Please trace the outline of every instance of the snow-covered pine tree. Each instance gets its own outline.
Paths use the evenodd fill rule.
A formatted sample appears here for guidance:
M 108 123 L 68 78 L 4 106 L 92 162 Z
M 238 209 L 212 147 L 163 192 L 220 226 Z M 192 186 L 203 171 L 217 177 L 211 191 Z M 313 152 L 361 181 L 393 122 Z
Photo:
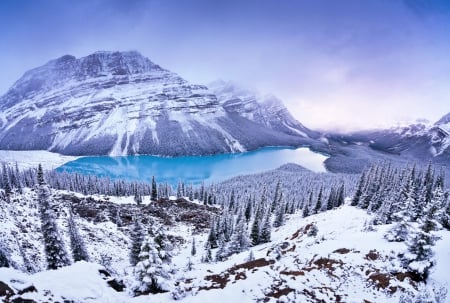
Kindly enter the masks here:
M 247 227 L 244 219 L 242 219 L 238 221 L 229 245 L 229 253 L 232 254 L 239 253 L 243 251 L 247 250 L 250 244 L 250 241 L 248 236 Z
M 261 228 L 260 232 L 259 241 L 261 243 L 267 243 L 271 241 L 271 219 L 270 221 L 271 214 L 269 210 L 267 210 Z
M 283 198 L 282 195 L 282 193 L 280 193 L 280 201 L 279 201 L 276 209 L 274 222 L 273 225 L 276 228 L 281 226 L 284 225 L 285 221 L 286 202 Z
M 38 168 L 37 179 L 38 180 L 37 193 L 41 225 L 41 230 L 43 235 L 44 247 L 48 269 L 56 269 L 71 264 L 56 222 L 56 218 L 51 206 L 51 193 L 50 189 L 46 184 L 43 175 L 42 166 L 39 164 Z
M 0 267 L 9 267 L 10 265 L 9 259 L 8 258 L 2 247 L 0 247 Z
M 389 230 L 385 236 L 385 238 L 389 241 L 401 242 L 406 240 L 410 231 L 411 227 L 412 209 L 412 205 L 415 201 L 414 196 L 414 189 L 412 185 L 412 179 L 410 178 L 408 182 L 409 183 L 408 188 L 409 192 L 407 194 L 406 200 L 397 202 L 397 211 L 392 215 L 395 225 Z
M 309 216 L 311 211 L 310 210 L 310 206 L 312 202 L 313 198 L 313 192 L 311 191 L 309 195 L 308 201 L 305 201 L 303 206 L 302 213 L 302 217 L 307 217 Z
M 339 188 L 337 194 L 337 198 L 336 198 L 334 207 L 336 208 L 341 206 L 344 205 L 345 201 L 345 187 L 344 183 L 342 183 Z
M 313 214 L 318 214 L 320 211 L 322 207 L 322 200 L 323 190 L 323 186 L 321 186 L 318 194 L 315 206 L 313 210 Z
M 154 238 L 151 236 L 147 236 L 143 242 L 139 256 L 139 261 L 136 265 L 134 271 L 137 282 L 134 288 L 134 292 L 137 294 L 157 293 L 166 292 L 171 290 L 170 280 L 171 280 L 170 268 L 171 258 L 171 246 L 161 229 L 158 229 Z
M 409 269 L 414 271 L 422 277 L 425 282 L 429 274 L 429 269 L 434 265 L 433 256 L 434 254 L 432 248 L 435 244 L 435 243 L 439 238 L 435 232 L 441 228 L 439 221 L 441 214 L 440 201 L 433 199 L 427 205 L 424 211 L 424 216 L 419 219 L 419 226 L 409 234 L 407 241 L 408 252 L 405 256 Z
M 69 230 L 70 242 L 72 253 L 73 259 L 75 262 L 80 261 L 89 261 L 89 256 L 87 251 L 83 240 L 81 236 L 74 220 L 72 211 L 70 210 L 69 209 L 68 226 Z
M 3 163 L 2 170 L 2 178 L 3 188 L 7 197 L 12 193 L 12 191 L 8 176 L 7 168 L 5 163 Z
M 139 255 L 141 250 L 142 244 L 144 240 L 144 233 L 141 225 L 137 216 L 133 216 L 133 227 L 130 234 L 130 238 L 131 242 L 129 258 L 130 262 L 131 265 L 134 266 L 138 263 L 139 259 Z
M 257 208 L 251 227 L 250 236 L 251 244 L 254 246 L 260 244 L 260 231 L 262 220 L 261 210 L 261 206 L 260 204 Z
M 331 210 L 333 209 L 337 199 L 336 194 L 337 196 L 337 194 L 334 188 L 332 187 L 329 194 L 326 205 L 326 210 Z
M 274 199 L 273 199 L 271 204 L 270 211 L 273 212 L 277 209 L 277 204 L 278 204 L 280 200 L 281 188 L 281 183 L 278 179 L 276 186 L 274 195 Z
M 191 252 L 191 256 L 195 256 L 196 254 L 196 244 L 195 237 L 193 237 L 192 240 Z
M 151 199 L 152 201 L 156 201 L 158 197 L 157 190 L 157 185 L 155 179 L 154 175 L 153 177 L 152 175 L 151 188 Z
M 363 190 L 365 186 L 366 182 L 366 174 L 367 173 L 363 172 L 358 183 L 357 190 L 356 190 L 351 202 L 351 206 L 356 206 L 359 204 L 361 197 L 363 193 Z

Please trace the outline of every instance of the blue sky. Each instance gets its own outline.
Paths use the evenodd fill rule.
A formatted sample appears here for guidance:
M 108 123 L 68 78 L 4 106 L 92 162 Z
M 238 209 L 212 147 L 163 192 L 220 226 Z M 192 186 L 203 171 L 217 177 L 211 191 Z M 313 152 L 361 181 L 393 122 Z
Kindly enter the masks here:
M 266 93 L 273 93 L 281 98 L 299 121 L 312 128 L 337 128 L 342 130 L 380 126 L 423 118 L 434 121 L 450 111 L 450 1 L 444 0 L 256 0 L 252 1 L 240 0 L 161 0 L 157 1 L 131 0 L 1 0 L 0 5 L 0 93 L 4 93 L 25 71 L 65 54 L 84 56 L 98 50 L 138 50 L 157 64 L 176 72 L 192 82 L 205 84 L 219 78 L 230 80 Z

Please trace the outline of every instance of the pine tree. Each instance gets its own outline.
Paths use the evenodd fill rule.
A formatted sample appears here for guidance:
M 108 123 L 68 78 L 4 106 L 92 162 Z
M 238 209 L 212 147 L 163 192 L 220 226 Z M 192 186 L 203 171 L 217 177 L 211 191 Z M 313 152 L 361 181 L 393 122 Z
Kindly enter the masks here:
M 270 211 L 273 212 L 277 209 L 277 204 L 279 203 L 280 199 L 281 188 L 280 190 L 281 184 L 279 180 L 278 181 L 276 185 L 274 197 L 273 202 L 272 200 Z
M 285 212 L 286 208 L 285 206 L 286 202 L 284 201 L 279 203 L 277 208 L 276 210 L 274 222 L 273 226 L 276 228 L 281 226 L 284 225 L 285 221 Z M 281 197 L 282 199 L 282 194 Z
M 144 235 L 141 224 L 139 222 L 138 218 L 134 217 L 133 220 L 133 228 L 131 231 L 130 237 L 131 241 L 130 254 L 129 256 L 131 265 L 134 266 L 138 263 L 139 259 L 139 255 L 141 250 L 142 244 L 144 240 Z
M 341 206 L 344 205 L 345 201 L 345 186 L 342 182 L 342 184 L 339 188 L 337 195 L 337 199 L 336 199 L 334 207 L 336 207 L 336 208 Z
M 38 201 L 41 224 L 41 229 L 43 234 L 45 255 L 46 255 L 47 265 L 47 269 L 56 269 L 70 264 L 70 262 L 61 236 L 57 225 L 55 215 L 51 207 L 50 198 L 51 193 L 49 187 L 45 184 L 41 164 L 38 167 L 38 176 L 37 174 L 38 185 L 37 189 L 38 193 Z
M 212 255 L 211 248 L 209 242 L 206 243 L 205 251 L 205 255 L 202 259 L 202 262 L 207 263 L 213 262 L 212 261 Z
M 250 234 L 251 244 L 254 246 L 260 244 L 260 232 L 261 218 L 261 214 L 260 205 L 257 209 L 251 228 Z
M 230 242 L 229 249 L 230 254 L 239 253 L 248 249 L 250 243 L 245 222 L 242 218 L 237 225 L 234 231 L 232 238 Z
M 331 210 L 333 209 L 337 199 L 336 197 L 336 193 L 334 188 L 331 188 L 331 189 L 327 202 L 326 206 L 326 210 Z
M 271 241 L 271 228 L 270 215 L 270 211 L 267 210 L 266 215 L 263 222 L 260 233 L 260 235 L 259 239 L 260 243 L 267 243 Z
M 406 200 L 402 202 L 402 201 L 399 202 L 398 209 L 392 216 L 393 220 L 396 222 L 392 229 L 388 231 L 388 232 L 384 237 L 389 241 L 401 242 L 406 240 L 411 227 L 412 209 L 412 205 L 414 202 L 414 190 L 412 186 L 412 179 L 409 179 L 407 187 L 409 191 L 407 194 Z
M 419 274 L 425 281 L 427 278 L 429 273 L 429 269 L 433 266 L 434 262 L 432 258 L 434 254 L 432 248 L 439 237 L 434 233 L 441 227 L 437 218 L 440 218 L 440 207 L 437 200 L 431 200 L 424 211 L 424 217 L 419 220 L 419 228 L 409 235 L 407 242 L 408 252 L 409 252 L 406 256 L 409 268 Z
M 3 162 L 2 173 L 3 188 L 7 197 L 12 193 L 12 191 L 9 180 L 7 170 L 6 164 L 4 163 Z
M 218 240 L 217 238 L 218 232 L 216 229 L 216 224 L 214 219 L 212 220 L 211 221 L 211 225 L 207 240 L 207 244 L 208 244 L 210 248 L 217 248 L 218 246 Z
M 151 189 L 151 199 L 152 201 L 156 201 L 158 197 L 157 192 L 157 186 L 154 176 L 152 176 Z
M 10 263 L 8 258 L 6 254 L 3 250 L 1 246 L 0 248 L 0 268 L 3 267 L 9 267 L 10 265 Z
M 246 219 L 247 224 L 250 220 L 251 219 L 252 207 L 251 197 L 250 197 L 248 202 L 247 203 L 244 214 Z
M 73 259 L 75 262 L 80 261 L 89 261 L 89 257 L 83 240 L 79 233 L 79 232 L 73 217 L 72 211 L 69 211 L 68 225 L 69 231 L 70 241 Z
M 366 175 L 364 171 L 361 175 L 358 185 L 357 189 L 353 197 L 351 202 L 351 206 L 356 206 L 359 204 L 363 191 L 366 181 Z
M 313 210 L 313 214 L 318 214 L 320 211 L 322 207 L 322 200 L 323 190 L 323 186 L 322 186 L 319 191 L 318 198 L 317 196 L 316 204 Z
M 227 248 L 226 242 L 225 242 L 222 234 L 220 235 L 219 236 L 218 242 L 219 244 L 218 249 L 216 253 L 216 261 L 220 262 L 226 260 L 230 254 L 229 250 Z
M 167 292 L 170 288 L 170 281 L 171 277 L 170 273 L 171 253 L 170 254 L 171 246 L 169 242 L 168 244 L 167 238 L 160 228 L 158 230 L 154 238 L 148 235 L 143 242 L 139 256 L 139 261 L 136 265 L 134 272 L 138 283 L 134 288 L 135 293 L 139 294 Z
M 196 244 L 195 237 L 193 237 L 191 249 L 191 256 L 195 256 L 196 254 Z

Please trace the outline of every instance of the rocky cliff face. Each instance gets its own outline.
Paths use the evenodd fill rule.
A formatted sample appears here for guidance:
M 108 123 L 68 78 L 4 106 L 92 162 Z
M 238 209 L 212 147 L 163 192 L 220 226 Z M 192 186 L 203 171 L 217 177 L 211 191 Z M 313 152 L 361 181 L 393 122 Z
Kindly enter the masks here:
M 33 149 L 43 149 L 70 155 L 99 155 L 152 154 L 173 156 L 178 155 L 198 155 L 242 151 L 269 145 L 301 145 L 308 141 L 308 135 L 299 123 L 294 120 L 284 108 L 261 115 L 264 104 L 245 112 L 232 111 L 231 102 L 221 102 L 216 95 L 205 86 L 191 84 L 176 74 L 162 68 L 136 52 L 127 52 L 98 52 L 79 59 L 66 55 L 25 73 L 0 100 L 0 149 L 28 150 Z M 282 129 L 271 120 L 276 120 L 279 125 L 288 125 Z

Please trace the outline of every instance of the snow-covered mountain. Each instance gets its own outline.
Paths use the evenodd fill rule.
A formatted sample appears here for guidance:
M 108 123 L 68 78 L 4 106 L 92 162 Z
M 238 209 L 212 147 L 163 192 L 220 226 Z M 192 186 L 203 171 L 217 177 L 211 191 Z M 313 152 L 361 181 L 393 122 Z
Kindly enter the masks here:
M 108 52 L 102 51 L 80 58 L 66 55 L 25 73 L 0 100 L 0 149 L 28 150 L 33 149 L 43 149 L 70 155 L 114 155 L 133 154 L 186 155 L 209 154 L 242 151 L 269 145 L 301 145 L 308 141 L 312 132 L 296 121 L 276 98 L 263 99 L 261 103 L 243 99 L 245 111 L 234 110 L 232 101 L 218 90 L 219 98 L 205 86 L 191 84 L 175 73 L 162 68 L 137 52 Z
M 387 154 L 402 156 L 403 160 L 409 158 L 416 160 L 427 161 L 431 160 L 436 163 L 443 165 L 448 165 L 450 158 L 450 113 L 433 124 L 418 123 L 405 126 L 399 126 L 386 129 L 367 131 L 361 131 L 343 135 L 332 134 L 327 136 L 330 140 L 335 140 L 338 144 L 366 146 L 375 151 L 380 151 Z

